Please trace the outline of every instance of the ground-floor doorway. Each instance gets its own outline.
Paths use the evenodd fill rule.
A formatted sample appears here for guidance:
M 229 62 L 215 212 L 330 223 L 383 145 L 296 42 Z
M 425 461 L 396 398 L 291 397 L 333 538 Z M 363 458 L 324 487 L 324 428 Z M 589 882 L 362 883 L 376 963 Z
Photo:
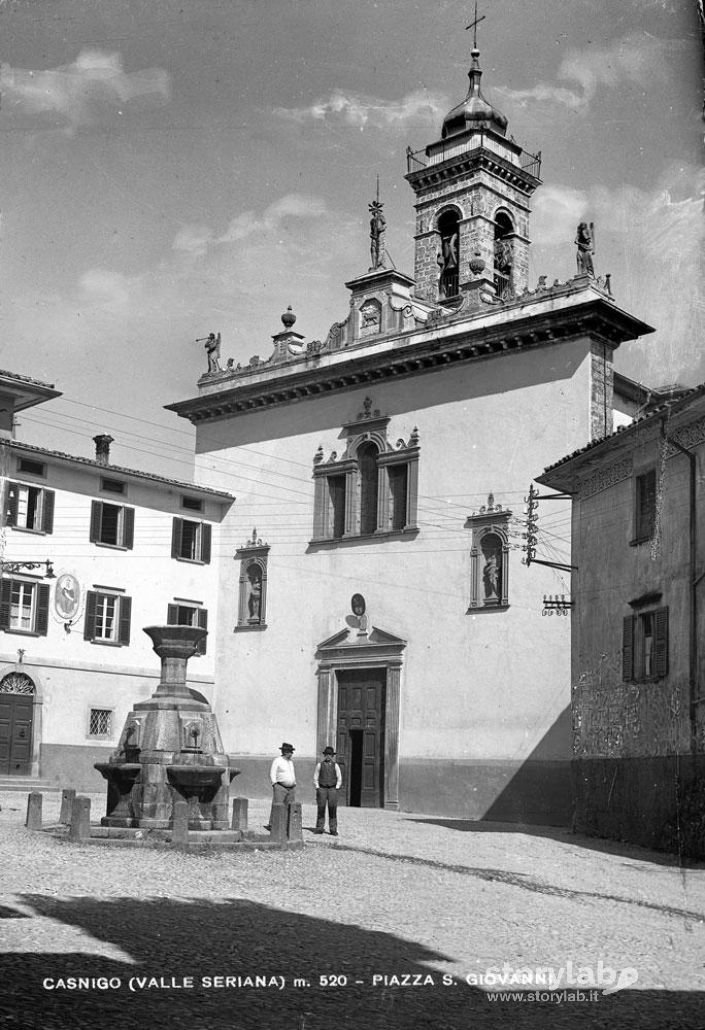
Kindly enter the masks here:
M 13 673 L 0 680 L 0 775 L 27 775 L 31 773 L 33 754 L 33 740 L 34 684 L 30 678 L 22 674 Z
M 384 807 L 385 712 L 386 702 L 386 668 L 376 669 L 349 669 L 337 671 L 337 717 L 336 740 L 337 757 L 343 776 L 345 802 L 352 807 Z

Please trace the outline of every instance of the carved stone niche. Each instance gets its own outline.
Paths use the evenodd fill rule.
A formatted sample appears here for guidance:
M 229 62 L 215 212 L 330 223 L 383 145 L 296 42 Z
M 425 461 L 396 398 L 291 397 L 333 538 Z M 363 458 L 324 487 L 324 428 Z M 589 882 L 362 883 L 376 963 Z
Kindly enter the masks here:
M 469 612 L 501 610 L 509 608 L 509 528 L 512 512 L 495 504 L 494 497 L 490 493 L 487 505 L 466 519 L 465 527 L 472 530 L 470 581 L 470 597 Z
M 238 618 L 235 630 L 262 630 L 266 628 L 267 579 L 269 546 L 256 536 L 258 531 L 254 528 L 252 536 L 235 554 L 235 560 L 240 562 L 238 605 Z

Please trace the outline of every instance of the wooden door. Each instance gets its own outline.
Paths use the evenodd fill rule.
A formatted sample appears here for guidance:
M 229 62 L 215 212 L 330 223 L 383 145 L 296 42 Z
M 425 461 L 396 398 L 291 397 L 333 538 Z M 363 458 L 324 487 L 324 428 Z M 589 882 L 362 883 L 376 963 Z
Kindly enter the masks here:
M 383 807 L 384 767 L 384 726 L 386 669 L 363 669 L 359 670 L 341 670 L 337 672 L 338 691 L 337 746 L 338 759 L 343 775 L 345 799 L 352 807 Z
M 33 701 L 31 696 L 16 694 L 0 693 L 0 775 L 27 775 L 31 770 Z

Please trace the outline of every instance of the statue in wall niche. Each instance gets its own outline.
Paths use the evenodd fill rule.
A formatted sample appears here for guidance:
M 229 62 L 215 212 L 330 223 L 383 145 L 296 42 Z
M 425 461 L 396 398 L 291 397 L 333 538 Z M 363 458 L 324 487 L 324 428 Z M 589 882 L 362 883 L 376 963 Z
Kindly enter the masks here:
M 249 587 L 249 591 L 247 600 L 248 616 L 248 621 L 255 623 L 260 621 L 261 617 L 261 607 L 262 585 L 261 570 L 256 566 L 251 566 L 247 572 Z
M 499 572 L 499 563 L 496 553 L 491 553 L 488 557 L 483 572 L 486 599 L 498 598 Z
M 594 265 L 593 261 L 594 247 L 594 223 L 581 222 L 578 226 L 575 242 L 577 249 L 577 269 L 579 275 L 583 275 L 594 276 Z

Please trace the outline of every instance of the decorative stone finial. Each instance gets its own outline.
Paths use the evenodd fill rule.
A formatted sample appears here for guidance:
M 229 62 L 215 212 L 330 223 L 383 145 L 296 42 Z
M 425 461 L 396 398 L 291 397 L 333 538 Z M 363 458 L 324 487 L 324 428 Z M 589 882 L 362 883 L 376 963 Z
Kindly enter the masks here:
M 286 312 L 281 315 L 281 320 L 286 330 L 290 330 L 296 321 L 296 316 L 293 312 L 291 305 L 289 305 Z

